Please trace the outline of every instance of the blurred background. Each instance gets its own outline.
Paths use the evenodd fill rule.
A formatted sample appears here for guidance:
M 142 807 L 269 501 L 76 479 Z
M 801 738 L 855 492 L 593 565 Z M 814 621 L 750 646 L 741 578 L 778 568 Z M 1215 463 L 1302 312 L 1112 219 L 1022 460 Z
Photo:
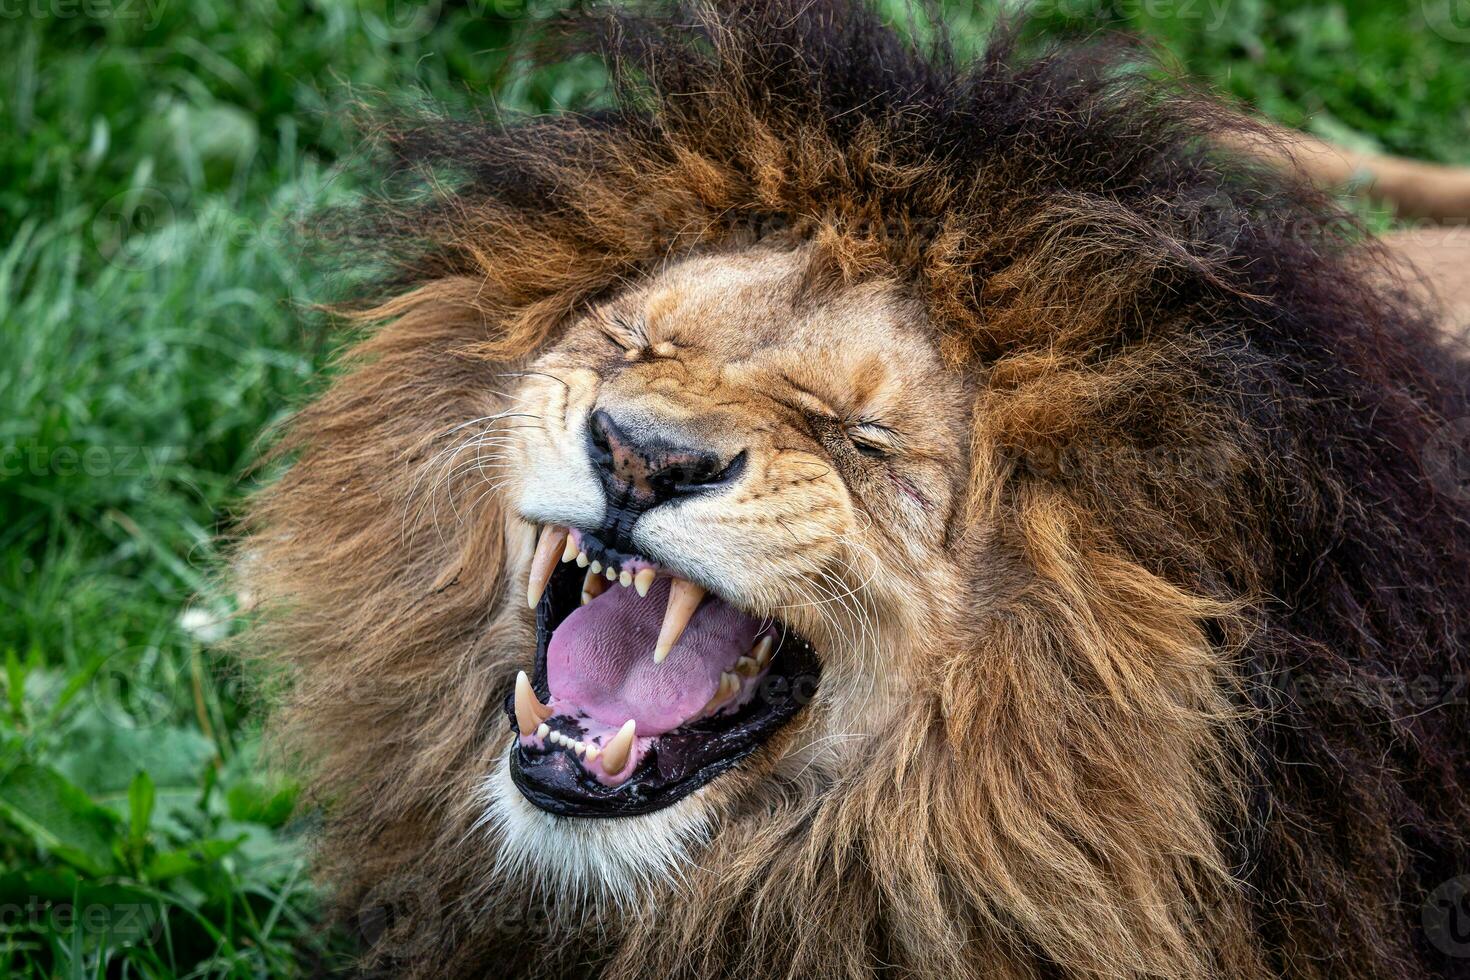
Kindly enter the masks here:
M 531 70 L 524 60 L 538 27 L 564 6 L 540 0 L 0 0 L 0 659 L 0 975 L 73 977 L 295 976 L 343 964 L 349 942 L 321 929 L 301 845 L 311 818 L 294 813 L 297 787 L 260 763 L 258 704 L 218 646 L 228 633 L 229 599 L 211 587 L 218 547 L 245 492 L 257 436 L 310 393 L 334 343 L 310 305 L 335 296 L 334 272 L 301 244 L 296 225 L 318 205 L 344 200 L 371 180 L 346 114 L 353 104 L 415 106 L 426 112 L 494 116 L 583 106 L 603 96 L 603 76 L 589 63 Z M 1030 42 L 1119 28 L 1158 43 L 1166 64 L 1276 120 L 1359 150 L 1470 164 L 1470 0 L 1037 0 L 1001 6 L 1031 13 Z M 945 13 L 962 44 L 980 45 L 998 7 L 946 0 Z M 367 909 L 356 926 L 370 937 L 385 913 Z M 1392 220 L 1354 204 L 1377 227 Z

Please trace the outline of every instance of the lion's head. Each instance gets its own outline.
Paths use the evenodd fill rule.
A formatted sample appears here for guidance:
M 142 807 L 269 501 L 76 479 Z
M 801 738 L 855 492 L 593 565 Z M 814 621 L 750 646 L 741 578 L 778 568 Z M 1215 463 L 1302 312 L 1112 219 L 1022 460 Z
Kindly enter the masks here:
M 1464 700 L 1406 712 L 1381 682 L 1464 670 L 1470 574 L 1464 503 L 1425 482 L 1418 464 L 1439 420 L 1464 411 L 1464 374 L 1423 317 L 1364 275 L 1367 250 L 1324 200 L 1210 151 L 1212 109 L 1160 89 L 1091 47 L 1025 62 L 1001 41 L 974 67 L 914 51 L 864 9 L 836 1 L 734 5 L 606 22 L 603 36 L 623 92 L 618 110 L 495 127 L 432 123 L 392 138 L 400 177 L 429 194 L 394 191 L 356 211 L 350 240 L 388 271 L 361 320 L 375 325 L 281 442 L 291 466 L 255 501 L 242 569 L 262 608 L 257 642 L 292 668 L 281 725 L 307 764 L 327 816 L 321 861 L 347 911 L 393 908 L 374 954 L 396 971 L 676 975 L 1224 977 L 1429 975 L 1446 954 L 1416 928 L 1426 894 L 1466 862 Z

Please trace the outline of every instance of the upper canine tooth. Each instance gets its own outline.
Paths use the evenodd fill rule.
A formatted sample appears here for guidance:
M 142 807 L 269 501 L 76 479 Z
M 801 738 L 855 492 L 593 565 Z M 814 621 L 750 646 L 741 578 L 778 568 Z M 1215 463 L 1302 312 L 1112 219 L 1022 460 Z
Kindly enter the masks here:
M 751 655 L 758 667 L 764 668 L 771 658 L 773 645 L 773 638 L 769 635 L 765 635 L 753 648 Z
M 518 728 L 522 736 L 528 737 L 537 732 L 542 723 L 552 715 L 552 709 L 542 704 L 536 696 L 525 671 L 519 671 L 516 680 L 514 705 Z
M 706 590 L 698 585 L 676 577 L 672 584 L 664 618 L 654 652 L 654 663 L 662 663 L 682 634 L 704 597 Z
M 753 658 L 746 656 L 742 656 L 737 661 L 734 667 L 734 672 L 739 675 L 748 678 L 754 677 L 761 670 L 760 666 Z
M 532 559 L 527 592 L 528 604 L 532 609 L 538 604 L 556 564 L 557 552 L 561 550 L 569 535 L 568 528 L 551 525 L 547 525 L 542 530 Z
M 646 597 L 656 577 L 655 571 L 651 569 L 643 569 L 636 574 L 633 578 L 633 583 L 640 597 Z
M 609 740 L 602 750 L 602 766 L 605 773 L 611 776 L 619 774 L 627 764 L 636 733 L 636 725 L 634 719 L 629 719 L 613 738 Z
M 567 562 L 572 560 L 576 557 L 580 550 L 576 543 L 575 539 L 569 534 L 566 541 L 561 559 L 562 562 Z

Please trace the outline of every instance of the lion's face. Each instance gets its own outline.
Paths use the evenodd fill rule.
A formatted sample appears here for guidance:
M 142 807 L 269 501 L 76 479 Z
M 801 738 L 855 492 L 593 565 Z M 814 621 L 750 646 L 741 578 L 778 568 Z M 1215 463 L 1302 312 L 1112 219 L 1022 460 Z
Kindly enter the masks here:
M 537 645 L 506 711 L 518 732 L 490 794 L 516 858 L 582 879 L 591 869 L 615 870 L 620 878 L 664 864 L 690 833 L 718 827 L 721 810 L 758 803 L 767 783 L 840 767 L 853 740 L 897 723 L 924 650 L 941 641 L 965 578 L 945 544 L 966 477 L 966 399 L 962 380 L 942 366 L 918 306 L 881 282 L 844 290 L 814 286 L 807 249 L 689 260 L 593 309 L 518 375 L 504 416 L 481 439 L 519 530 L 512 595 L 535 608 Z M 626 819 L 660 830 L 663 847 L 626 853 Z

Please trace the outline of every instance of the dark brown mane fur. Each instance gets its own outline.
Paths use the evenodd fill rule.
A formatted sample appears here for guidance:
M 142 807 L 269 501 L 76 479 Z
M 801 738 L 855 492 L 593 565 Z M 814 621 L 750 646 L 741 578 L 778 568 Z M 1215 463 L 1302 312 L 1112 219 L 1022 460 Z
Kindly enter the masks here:
M 614 975 L 1428 977 L 1468 972 L 1420 924 L 1431 891 L 1470 868 L 1470 529 L 1465 491 L 1434 472 L 1447 424 L 1470 415 L 1470 372 L 1421 311 L 1375 272 L 1373 246 L 1324 198 L 1212 148 L 1231 116 L 1132 69 L 1129 49 L 1103 44 L 1023 58 L 1005 34 L 974 64 L 959 62 L 940 41 L 922 52 L 848 0 L 770 0 L 594 17 L 591 27 L 618 79 L 615 109 L 496 125 L 436 121 L 391 135 L 392 191 L 356 209 L 345 239 L 379 271 L 365 318 L 396 323 L 355 350 L 344 378 L 298 418 L 281 446 L 296 462 L 254 506 L 246 567 L 271 611 L 255 634 L 297 677 L 283 717 L 329 805 L 322 863 L 348 913 L 384 898 L 407 924 L 379 949 L 390 971 L 609 973 Z M 511 623 L 493 618 L 502 543 L 404 533 L 405 474 L 492 366 L 523 364 L 574 312 L 674 257 L 782 236 L 818 242 L 814 291 L 884 275 L 909 284 L 928 310 L 946 358 L 976 385 L 968 527 L 1002 528 L 1037 573 L 1037 588 L 1011 609 L 976 611 L 976 657 L 935 666 L 932 722 L 906 773 L 828 806 L 814 799 L 767 831 L 766 864 L 750 856 L 687 906 L 582 932 L 497 889 L 482 843 L 471 844 L 473 782 L 494 759 L 497 703 L 512 675 Z M 1032 775 L 1023 779 L 986 752 L 1009 737 Z M 1070 727 L 1045 733 L 1028 712 L 1062 704 Z M 1206 755 L 1171 760 L 1160 745 L 1210 743 Z

